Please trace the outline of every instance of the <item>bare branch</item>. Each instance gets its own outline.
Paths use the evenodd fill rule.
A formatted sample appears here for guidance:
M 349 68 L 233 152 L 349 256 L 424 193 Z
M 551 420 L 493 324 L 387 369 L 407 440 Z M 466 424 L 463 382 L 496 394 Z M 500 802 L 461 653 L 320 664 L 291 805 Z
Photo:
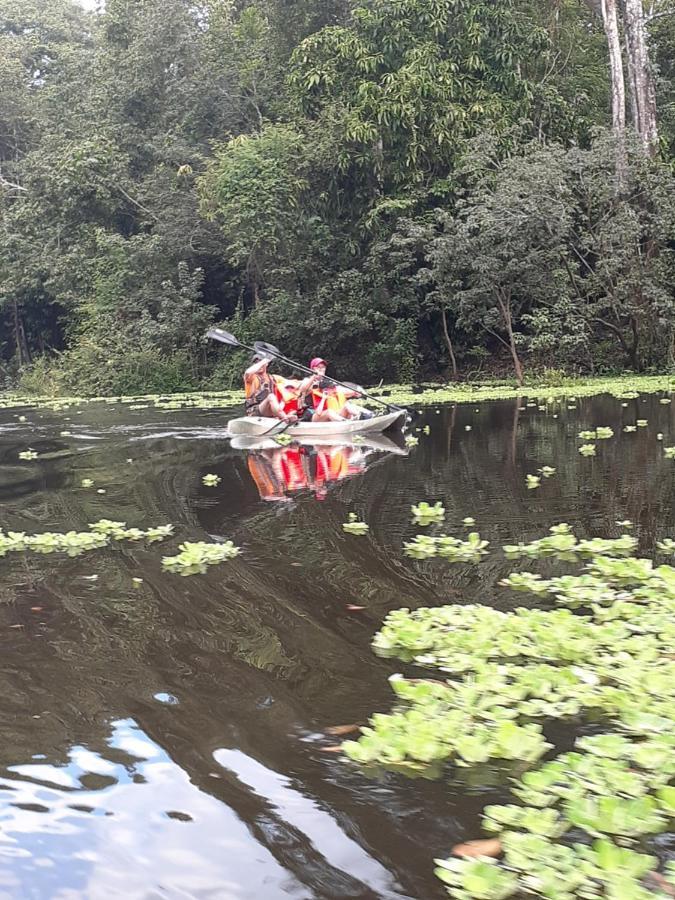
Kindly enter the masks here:
M 661 18 L 675 14 L 675 8 L 664 10 L 657 12 L 653 12 L 653 6 L 652 6 L 648 15 L 644 19 L 644 24 L 647 25 L 656 20 Z
M 4 178 L 0 172 L 0 187 L 20 191 L 27 192 L 28 189 L 17 183 L 12 182 Z

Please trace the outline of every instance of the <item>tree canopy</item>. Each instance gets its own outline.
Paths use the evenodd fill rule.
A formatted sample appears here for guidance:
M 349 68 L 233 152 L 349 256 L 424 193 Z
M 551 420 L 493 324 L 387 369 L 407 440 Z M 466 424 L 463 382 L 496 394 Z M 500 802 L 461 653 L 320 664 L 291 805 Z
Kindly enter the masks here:
M 288 4 L 277 0 L 108 0 L 102 13 L 88 12 L 70 0 L 0 0 L 0 374 L 7 385 L 20 380 L 26 389 L 110 393 L 237 384 L 240 361 L 205 345 L 202 335 L 210 322 L 228 322 L 243 337 L 273 340 L 292 356 L 328 355 L 342 375 L 363 379 L 462 376 L 477 369 L 498 373 L 546 366 L 589 371 L 670 367 L 674 361 L 673 177 L 675 20 L 668 3 L 611 5 L 577 0 L 326 0 Z M 616 107 L 618 78 L 623 86 L 623 109 Z

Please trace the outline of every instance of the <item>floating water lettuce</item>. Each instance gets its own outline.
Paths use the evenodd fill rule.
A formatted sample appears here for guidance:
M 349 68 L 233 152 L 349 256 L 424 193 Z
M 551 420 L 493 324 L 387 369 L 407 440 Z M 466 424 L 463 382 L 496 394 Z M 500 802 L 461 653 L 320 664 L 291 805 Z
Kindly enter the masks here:
M 416 523 L 422 525 L 426 525 L 434 522 L 438 522 L 443 520 L 445 516 L 445 509 L 440 501 L 435 502 L 433 505 L 425 501 L 422 501 L 417 504 L 410 507 Z
M 595 444 L 588 443 L 580 446 L 579 449 L 579 453 L 584 456 L 596 456 L 596 448 Z
M 42 554 L 63 552 L 72 557 L 108 545 L 111 540 L 128 540 L 135 541 L 144 540 L 150 543 L 163 540 L 173 534 L 173 525 L 160 526 L 143 531 L 135 528 L 127 529 L 125 523 L 103 519 L 90 525 L 90 531 L 84 532 L 71 531 L 66 533 L 48 532 L 32 535 L 21 532 L 0 532 L 0 557 L 4 557 L 9 552 L 31 551 Z
M 556 468 L 548 466 L 543 466 L 537 470 L 544 478 L 548 478 L 554 475 L 556 471 Z
M 665 458 L 671 459 L 675 459 L 675 446 L 671 446 L 673 447 L 664 447 L 664 454 Z
M 475 519 L 472 517 L 466 517 L 462 520 L 462 524 L 466 527 L 471 527 L 475 525 Z
M 38 453 L 30 448 L 24 451 L 20 451 L 18 454 L 18 458 L 22 460 L 33 460 L 38 458 Z
M 85 488 L 88 488 L 93 487 L 94 483 L 93 479 L 85 478 L 81 480 L 81 486 Z
M 449 763 L 461 769 L 519 760 L 511 784 L 514 802 L 484 808 L 485 831 L 499 835 L 500 859 L 438 859 L 437 874 L 454 898 L 541 896 L 556 900 L 579 898 L 643 900 L 660 894 L 658 882 L 646 888 L 644 878 L 657 869 L 657 859 L 642 850 L 646 837 L 669 830 L 675 820 L 675 671 L 672 648 L 675 637 L 675 568 L 626 555 L 636 548 L 633 536 L 579 542 L 566 524 L 554 527 L 550 535 L 522 547 L 535 549 L 534 555 L 587 560 L 583 572 L 546 579 L 534 572 L 513 572 L 503 582 L 513 589 L 534 592 L 550 607 L 506 612 L 474 604 L 390 612 L 374 642 L 376 652 L 435 670 L 438 678 L 390 678 L 397 703 L 391 713 L 374 715 L 358 740 L 343 743 L 345 755 L 359 763 L 427 777 L 438 777 Z M 550 749 L 536 720 L 588 717 L 595 732 L 578 738 L 572 749 L 542 763 L 543 756 Z M 675 886 L 675 866 L 659 878 Z M 667 538 L 664 549 L 675 545 Z
M 528 489 L 534 489 L 540 486 L 541 478 L 540 476 L 530 474 L 526 474 L 526 484 Z
M 367 523 L 360 521 L 355 513 L 351 512 L 348 515 L 348 521 L 342 525 L 343 531 L 355 535 L 364 535 L 369 531 L 369 527 Z
M 405 435 L 405 444 L 410 447 L 418 446 L 419 442 L 419 439 L 413 435 Z
M 623 556 L 630 555 L 636 549 L 637 541 L 632 535 L 623 535 L 619 538 L 613 539 L 604 539 L 598 538 L 578 540 L 567 523 L 561 523 L 550 528 L 550 534 L 543 538 L 535 540 L 528 544 L 504 545 L 503 549 L 507 556 L 511 557 L 524 556 L 532 558 L 540 558 L 550 556 L 554 556 L 560 559 L 572 560 L 579 557 L 590 557 L 601 554 L 611 556 Z
M 214 487 L 218 485 L 221 481 L 221 477 L 215 474 L 207 474 L 202 477 L 202 482 L 205 486 Z
M 241 552 L 230 540 L 222 543 L 192 542 L 185 542 L 179 546 L 180 553 L 173 556 L 163 557 L 162 564 L 167 571 L 184 576 L 195 574 L 204 574 L 209 567 L 236 556 Z
M 405 555 L 420 559 L 435 557 L 440 557 L 450 562 L 478 562 L 487 552 L 488 542 L 481 539 L 479 533 L 473 532 L 467 536 L 466 541 L 447 535 L 433 536 L 417 535 L 413 541 L 404 544 Z

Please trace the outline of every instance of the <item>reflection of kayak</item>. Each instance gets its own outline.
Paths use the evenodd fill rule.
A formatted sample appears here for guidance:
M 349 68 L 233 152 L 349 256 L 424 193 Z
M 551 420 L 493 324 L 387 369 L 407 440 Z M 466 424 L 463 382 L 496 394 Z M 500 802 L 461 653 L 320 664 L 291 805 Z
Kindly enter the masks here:
M 402 429 L 408 416 L 405 410 L 398 410 L 368 419 L 316 423 L 310 422 L 300 422 L 287 428 L 278 420 L 271 418 L 252 416 L 243 417 L 232 420 L 227 424 L 230 436 L 240 435 L 254 437 L 268 434 L 273 435 L 277 429 L 292 437 L 314 437 L 362 434 L 380 434 L 389 430 Z
M 357 435 L 357 441 L 352 440 L 354 436 L 333 434 L 320 437 L 316 436 L 298 436 L 295 440 L 304 446 L 339 446 L 362 447 L 370 449 L 383 451 L 398 455 L 408 455 L 409 451 L 405 445 L 401 447 L 391 438 L 382 434 L 375 434 Z M 272 438 L 237 435 L 230 440 L 232 449 L 250 450 L 279 449 L 279 444 Z

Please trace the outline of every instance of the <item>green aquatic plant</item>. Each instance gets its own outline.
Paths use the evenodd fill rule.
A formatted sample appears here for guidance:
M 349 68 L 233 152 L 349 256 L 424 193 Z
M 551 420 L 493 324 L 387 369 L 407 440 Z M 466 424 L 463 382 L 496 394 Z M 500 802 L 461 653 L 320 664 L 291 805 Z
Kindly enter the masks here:
M 221 477 L 215 474 L 207 474 L 202 477 L 202 482 L 205 486 L 214 487 L 218 485 L 222 481 Z
M 94 483 L 93 479 L 85 478 L 81 480 L 81 486 L 85 488 L 88 488 L 93 487 Z
M 222 543 L 192 542 L 185 542 L 179 546 L 180 553 L 176 555 L 163 557 L 162 562 L 163 568 L 168 571 L 183 576 L 206 573 L 208 568 L 225 560 L 233 558 L 241 552 L 230 540 Z
M 661 541 L 657 542 L 657 547 L 660 552 L 666 554 L 670 554 L 675 555 L 675 540 L 667 538 Z
M 528 489 L 534 489 L 539 487 L 541 482 L 541 476 L 526 474 L 526 484 Z
M 648 420 L 644 419 L 640 419 L 636 420 L 636 426 L 639 427 L 646 427 L 648 424 Z
M 479 562 L 486 553 L 489 542 L 482 540 L 477 532 L 472 532 L 467 537 L 466 541 L 447 535 L 434 536 L 418 535 L 410 542 L 404 543 L 404 551 L 406 555 L 414 558 L 421 559 L 440 557 L 449 562 Z
M 365 535 L 369 530 L 369 525 L 362 521 L 360 521 L 355 513 L 351 512 L 348 515 L 348 521 L 342 524 L 343 531 L 353 535 Z
M 596 445 L 591 443 L 580 445 L 579 449 L 579 453 L 584 456 L 596 456 Z
M 537 470 L 544 478 L 548 478 L 553 476 L 556 471 L 556 467 L 543 466 Z
M 416 524 L 425 525 L 435 522 L 439 522 L 443 520 L 445 516 L 445 509 L 440 501 L 435 502 L 433 505 L 425 501 L 422 501 L 417 504 L 410 507 Z
M 85 552 L 107 546 L 111 540 L 128 540 L 132 541 L 145 540 L 150 543 L 170 537 L 173 532 L 173 525 L 158 526 L 145 531 L 135 528 L 127 529 L 125 523 L 103 519 L 90 525 L 90 530 L 86 532 L 78 532 L 72 531 L 64 533 L 48 532 L 31 535 L 21 532 L 0 532 L 0 557 L 4 557 L 9 552 L 31 551 L 41 554 L 63 552 L 72 557 L 77 556 Z
M 405 444 L 410 447 L 418 446 L 419 442 L 419 439 L 413 435 L 409 434 L 405 436 Z
M 437 678 L 391 678 L 396 704 L 391 713 L 374 715 L 358 740 L 343 743 L 344 753 L 357 763 L 437 778 L 448 764 L 461 768 L 518 762 L 510 783 L 515 802 L 484 808 L 484 830 L 498 837 L 499 859 L 439 859 L 437 873 L 454 897 L 540 896 L 558 900 L 597 898 L 644 900 L 655 894 L 645 888 L 643 879 L 656 868 L 656 859 L 641 851 L 646 837 L 667 831 L 675 819 L 675 666 L 671 650 L 675 634 L 675 568 L 626 555 L 636 548 L 633 536 L 579 542 L 564 522 L 538 541 L 518 547 L 535 548 L 533 557 L 554 555 L 562 559 L 587 559 L 583 572 L 546 579 L 534 572 L 513 572 L 501 583 L 545 598 L 552 608 L 502 611 L 485 606 L 463 605 L 391 611 L 373 642 L 376 652 L 437 671 Z M 551 750 L 536 720 L 585 718 L 594 723 L 597 732 L 577 738 L 573 749 L 542 763 L 543 755 Z M 665 539 L 664 550 L 675 549 L 675 541 Z M 671 869 L 664 878 L 675 885 Z
M 578 540 L 567 523 L 561 523 L 550 528 L 550 534 L 527 544 L 521 543 L 514 545 L 504 545 L 503 550 L 509 558 L 523 556 L 535 559 L 550 556 L 562 559 L 572 560 L 580 557 L 586 558 L 602 554 L 609 556 L 625 556 L 633 553 L 638 542 L 632 535 L 624 535 L 615 539 L 604 539 L 598 538 Z
M 623 429 L 624 433 L 629 433 L 636 432 L 637 430 L 637 426 L 635 425 L 625 425 Z
M 18 458 L 22 460 L 34 460 L 38 458 L 38 453 L 30 448 L 24 451 L 20 451 L 18 454 Z
M 601 440 L 606 439 L 610 439 L 615 435 L 611 427 L 599 426 L 596 429 L 596 438 Z
M 588 441 L 595 440 L 597 437 L 597 432 L 594 430 L 587 430 L 579 432 L 578 437 L 583 440 Z
M 472 517 L 465 517 L 462 521 L 463 526 L 467 527 L 471 527 L 475 525 L 475 519 Z
M 673 447 L 664 447 L 664 454 L 665 458 L 671 459 L 675 459 L 675 446 L 671 446 Z
M 671 398 L 664 397 L 659 399 L 659 403 L 664 405 L 669 404 L 672 402 Z

